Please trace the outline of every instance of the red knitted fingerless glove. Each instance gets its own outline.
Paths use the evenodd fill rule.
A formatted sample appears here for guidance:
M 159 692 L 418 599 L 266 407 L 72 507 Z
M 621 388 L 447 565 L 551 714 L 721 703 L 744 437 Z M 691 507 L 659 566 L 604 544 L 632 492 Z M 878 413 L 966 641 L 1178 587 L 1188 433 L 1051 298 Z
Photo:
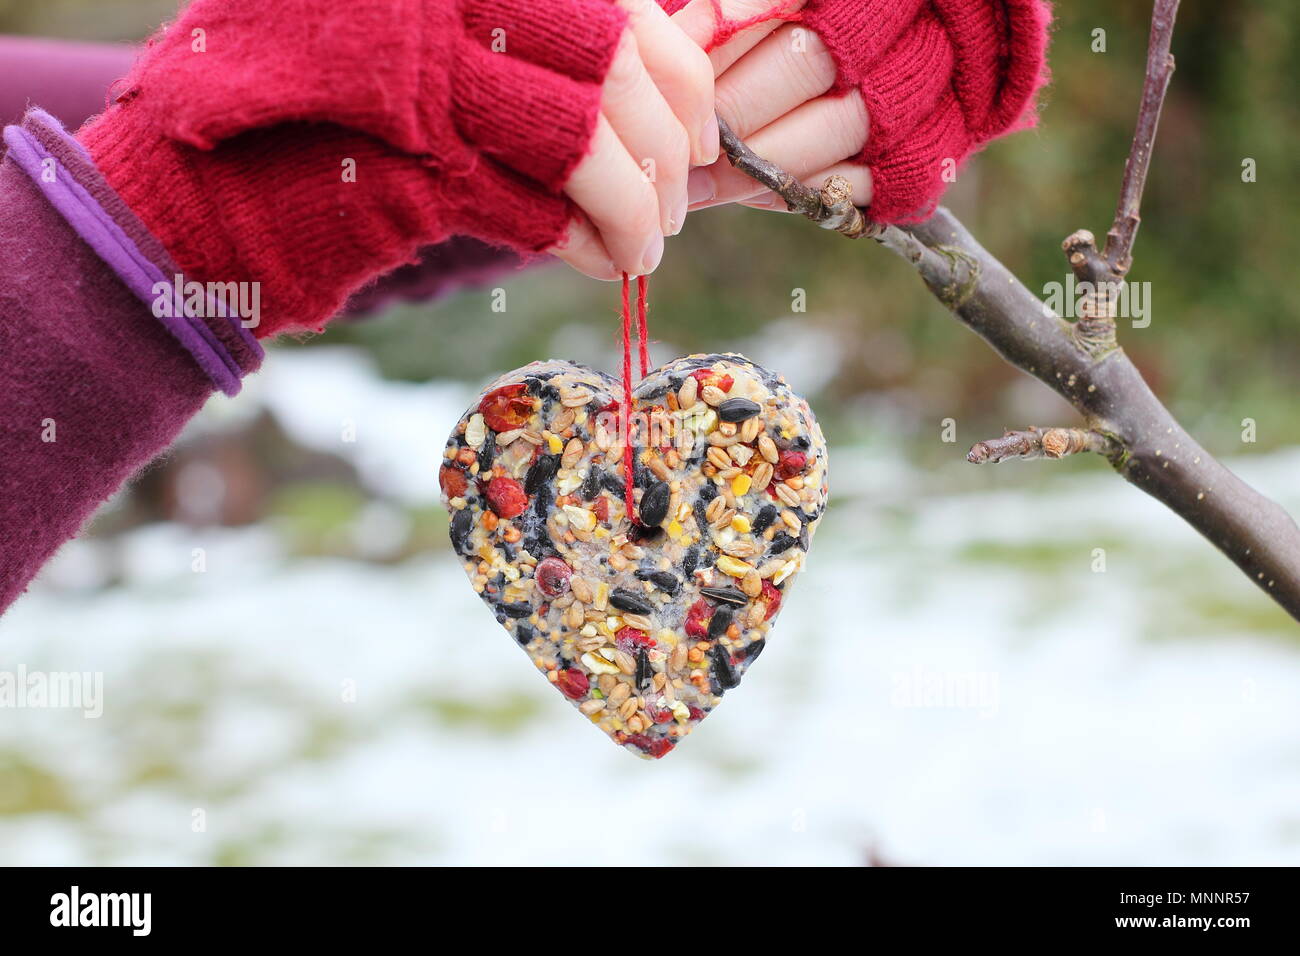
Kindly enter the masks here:
M 165 246 L 188 277 L 207 282 L 259 282 L 263 307 L 258 337 L 302 329 L 319 330 L 365 280 L 413 259 L 419 248 L 459 233 L 524 251 L 542 251 L 562 237 L 571 212 L 559 189 L 585 153 L 600 109 L 601 86 L 627 17 L 611 0 L 281 0 L 195 0 L 177 21 L 152 38 L 111 109 L 78 133 L 108 181 Z
M 1045 78 L 1045 52 L 1050 13 L 1043 0 L 809 0 L 801 20 L 820 35 L 838 64 L 837 90 L 861 89 L 871 125 L 867 144 L 860 158 L 869 168 L 874 182 L 870 216 L 880 222 L 914 221 L 931 213 L 951 178 L 943 177 L 993 138 L 1035 123 L 1031 102 Z
M 932 212 L 957 167 L 993 138 L 1034 124 L 1033 99 L 1046 77 L 1045 52 L 1050 12 L 1044 0 L 810 0 L 800 9 L 797 0 L 771 0 L 766 10 L 736 22 L 722 17 L 719 0 L 711 0 L 717 20 L 711 50 L 748 25 L 772 19 L 798 20 L 816 32 L 827 45 L 838 67 L 837 82 L 831 93 L 860 89 L 868 112 L 870 128 L 867 146 L 858 158 L 872 173 L 873 193 L 869 214 L 874 221 L 892 223 L 921 220 Z M 678 12 L 689 0 L 659 0 L 668 13 Z

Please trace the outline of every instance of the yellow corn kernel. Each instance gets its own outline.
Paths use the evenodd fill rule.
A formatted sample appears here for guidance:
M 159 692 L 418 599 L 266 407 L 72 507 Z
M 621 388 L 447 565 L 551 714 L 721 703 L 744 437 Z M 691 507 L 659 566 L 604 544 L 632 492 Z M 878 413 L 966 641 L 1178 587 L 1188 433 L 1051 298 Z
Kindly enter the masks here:
M 677 520 L 673 520 L 668 525 L 666 529 L 667 533 L 671 539 L 675 541 L 679 539 L 683 532 L 683 527 Z
M 547 439 L 551 453 L 556 454 L 562 454 L 564 447 L 564 442 L 559 436 L 553 433 L 547 432 Z
M 741 534 L 749 533 L 751 529 L 750 521 L 747 516 L 742 515 L 738 515 L 732 519 L 731 524 L 732 529 Z
M 717 559 L 717 568 L 726 574 L 733 577 L 740 578 L 753 569 L 751 565 L 730 556 L 722 556 Z
M 733 478 L 731 484 L 733 494 L 739 497 L 745 495 L 749 490 L 753 481 L 750 476 L 742 473 Z

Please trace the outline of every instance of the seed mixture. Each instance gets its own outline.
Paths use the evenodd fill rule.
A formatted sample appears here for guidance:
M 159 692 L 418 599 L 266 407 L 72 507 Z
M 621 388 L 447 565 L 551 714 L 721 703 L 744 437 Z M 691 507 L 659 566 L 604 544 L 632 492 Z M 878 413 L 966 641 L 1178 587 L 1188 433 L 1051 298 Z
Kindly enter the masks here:
M 738 354 L 687 356 L 651 372 L 635 389 L 630 435 L 634 470 L 633 516 L 626 509 L 619 382 L 601 372 L 560 360 L 534 363 L 494 380 L 458 423 L 447 442 L 439 481 L 450 513 L 450 539 L 476 592 L 551 683 L 614 741 L 642 757 L 661 758 L 713 710 L 761 654 L 792 578 L 800 571 L 828 497 L 826 445 L 809 406 L 778 376 Z

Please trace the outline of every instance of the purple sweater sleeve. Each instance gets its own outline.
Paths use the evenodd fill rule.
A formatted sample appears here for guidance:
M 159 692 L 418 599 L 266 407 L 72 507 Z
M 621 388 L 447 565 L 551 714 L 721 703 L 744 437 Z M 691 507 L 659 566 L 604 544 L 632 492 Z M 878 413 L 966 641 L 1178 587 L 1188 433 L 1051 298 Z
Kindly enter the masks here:
M 10 605 L 63 542 L 75 535 L 105 500 L 171 442 L 213 391 L 213 382 L 50 203 L 28 175 L 7 155 L 0 163 L 0 613 Z M 130 67 L 131 48 L 0 37 L 0 119 L 14 122 L 29 103 L 46 103 L 72 127 L 103 106 L 109 85 Z M 395 301 L 427 300 L 471 284 L 489 281 L 521 264 L 515 255 L 469 239 L 454 239 L 425 250 L 418 261 L 358 292 L 348 306 L 348 314 L 363 315 Z
M 77 43 L 46 39 L 0 36 L 0 126 L 19 122 L 29 105 L 39 106 L 60 119 L 68 129 L 77 129 L 85 120 L 104 109 L 111 85 L 128 72 L 135 58 L 135 48 L 126 45 Z M 513 253 L 470 238 L 456 238 L 423 250 L 418 261 L 381 278 L 357 294 L 346 304 L 344 316 L 366 316 L 396 302 L 430 301 L 466 287 L 483 284 L 521 267 L 554 262 L 550 257 L 535 257 L 526 261 Z
M 74 536 L 103 501 L 176 437 L 184 423 L 197 412 L 214 387 L 195 362 L 46 200 L 26 173 L 8 157 L 0 164 L 0 384 L 0 611 L 13 602 L 63 541 Z

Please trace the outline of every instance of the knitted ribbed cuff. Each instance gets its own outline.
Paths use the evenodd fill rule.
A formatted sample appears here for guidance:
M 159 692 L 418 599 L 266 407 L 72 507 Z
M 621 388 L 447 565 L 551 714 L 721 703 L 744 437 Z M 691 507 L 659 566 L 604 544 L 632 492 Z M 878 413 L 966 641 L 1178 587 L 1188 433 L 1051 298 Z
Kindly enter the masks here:
M 56 210 L 162 324 L 220 390 L 232 396 L 240 391 L 242 376 L 258 368 L 263 356 L 262 348 L 220 297 L 187 295 L 184 278 L 163 247 L 99 173 L 87 151 L 53 117 L 41 110 L 30 110 L 22 127 L 6 127 L 4 137 L 11 158 L 26 172 Z
M 572 17 L 556 18 L 553 9 L 541 9 L 527 0 L 471 0 L 465 9 L 467 39 L 454 75 L 453 121 L 469 145 L 556 193 L 587 152 L 600 109 L 603 81 L 616 52 L 626 20 L 625 12 L 608 0 L 571 0 Z
M 868 215 L 877 222 L 911 222 L 929 215 L 952 179 L 950 174 L 992 138 L 1033 123 L 1032 100 L 1044 80 L 1044 61 L 1049 10 L 1043 0 L 809 0 L 802 19 L 823 38 L 837 65 L 836 91 L 860 90 L 870 118 L 870 138 L 859 159 L 872 173 L 873 196 Z
M 453 115 L 459 133 L 472 148 L 540 184 L 545 190 L 557 194 L 588 150 L 601 106 L 601 85 L 583 83 L 550 73 L 526 61 L 511 59 L 471 47 L 464 51 L 453 90 Z
M 467 36 L 485 49 L 515 59 L 520 59 L 580 82 L 602 84 L 617 42 L 627 20 L 627 14 L 611 0 L 568 0 L 565 17 L 556 16 L 556 9 L 532 0 L 462 0 L 462 15 Z

